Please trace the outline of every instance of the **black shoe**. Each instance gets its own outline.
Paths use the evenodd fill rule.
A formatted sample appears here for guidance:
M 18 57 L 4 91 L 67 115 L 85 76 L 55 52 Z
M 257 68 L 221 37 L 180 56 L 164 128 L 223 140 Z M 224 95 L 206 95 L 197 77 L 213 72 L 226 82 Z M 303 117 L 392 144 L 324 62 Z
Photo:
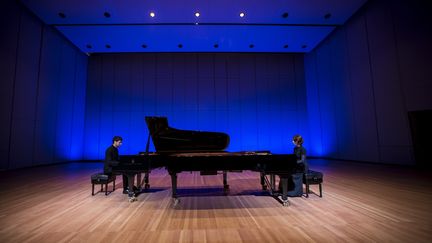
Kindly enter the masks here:
M 128 189 L 124 189 L 123 192 L 123 194 L 128 194 L 129 193 Z

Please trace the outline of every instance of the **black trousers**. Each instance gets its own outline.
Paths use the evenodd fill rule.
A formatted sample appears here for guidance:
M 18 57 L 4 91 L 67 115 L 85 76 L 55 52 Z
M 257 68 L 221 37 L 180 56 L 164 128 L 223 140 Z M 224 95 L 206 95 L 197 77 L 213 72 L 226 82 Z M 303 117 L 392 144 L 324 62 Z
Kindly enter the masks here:
M 128 179 L 126 175 L 122 174 L 123 186 L 124 190 L 128 189 Z

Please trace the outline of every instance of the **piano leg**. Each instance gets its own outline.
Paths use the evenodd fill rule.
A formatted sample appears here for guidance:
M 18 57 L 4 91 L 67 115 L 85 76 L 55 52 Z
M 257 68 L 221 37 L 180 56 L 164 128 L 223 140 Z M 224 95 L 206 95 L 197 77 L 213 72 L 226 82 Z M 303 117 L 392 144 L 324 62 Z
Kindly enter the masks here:
M 275 183 L 276 179 L 275 181 L 275 176 L 274 174 L 270 174 L 270 180 L 271 190 L 274 191 L 276 190 Z
M 144 180 L 145 184 L 144 188 L 147 189 L 151 188 L 150 187 L 149 182 L 149 172 L 146 172 L 145 175 Z
M 262 190 L 267 190 L 267 186 L 265 180 L 265 175 L 262 171 L 260 174 L 260 181 L 262 188 Z
M 282 182 L 282 200 L 283 206 L 288 206 L 289 204 L 287 195 L 288 185 L 288 177 L 286 176 L 281 176 L 280 181 L 281 184 Z
M 133 202 L 138 200 L 137 199 L 135 196 L 135 193 L 133 189 L 134 183 L 134 178 L 135 174 L 133 173 L 127 173 L 126 175 L 128 179 L 128 198 L 129 202 Z
M 227 171 L 223 171 L 223 180 L 224 190 L 224 194 L 227 194 L 229 190 L 229 186 L 227 182 Z
M 141 173 L 139 173 L 135 176 L 137 177 L 136 182 L 137 180 L 137 187 L 140 192 L 142 189 L 142 183 L 143 185 L 142 180 L 141 176 L 142 177 Z
M 174 206 L 176 206 L 179 202 L 179 200 L 177 196 L 177 173 L 175 172 L 169 172 L 170 176 L 171 176 L 172 186 L 172 197 L 174 201 Z

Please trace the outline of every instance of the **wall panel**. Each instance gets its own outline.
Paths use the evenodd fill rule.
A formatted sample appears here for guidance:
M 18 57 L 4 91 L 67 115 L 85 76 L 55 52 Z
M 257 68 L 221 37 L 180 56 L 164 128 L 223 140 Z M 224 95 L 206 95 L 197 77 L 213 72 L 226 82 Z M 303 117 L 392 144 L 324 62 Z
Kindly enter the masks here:
M 414 164 L 407 112 L 413 109 L 431 109 L 430 99 L 425 98 L 426 93 L 432 91 L 432 86 L 427 77 L 431 77 L 430 64 L 430 45 L 431 39 L 429 22 L 423 20 L 431 19 L 426 10 L 426 3 L 402 1 L 379 0 L 370 2 L 344 25 L 335 31 L 313 51 L 305 56 L 305 70 L 308 98 L 308 112 L 311 137 L 318 138 L 320 133 L 323 140 L 322 153 L 317 155 L 336 158 L 387 163 Z M 312 117 L 321 119 L 321 126 L 317 126 Z M 337 144 L 337 154 L 332 150 L 333 144 Z
M 86 125 L 95 129 L 86 129 L 85 137 L 100 136 L 99 144 L 92 149 L 99 151 L 97 158 L 102 159 L 104 150 L 109 145 L 107 141 L 114 135 L 121 135 L 126 139 L 120 153 L 137 153 L 145 148 L 147 129 L 144 122 L 144 116 L 167 116 L 172 127 L 182 129 L 209 131 L 221 131 L 229 134 L 231 142 L 228 151 L 251 150 L 271 150 L 275 152 L 292 152 L 291 136 L 301 131 L 296 117 L 306 117 L 305 92 L 303 74 L 302 55 L 272 54 L 222 54 L 162 53 L 160 54 L 105 54 L 92 56 L 89 61 L 86 110 L 101 115 L 100 119 L 87 112 Z M 113 98 L 115 110 L 102 104 L 99 110 L 97 104 L 108 103 L 111 95 L 118 96 Z M 95 152 L 85 150 L 85 158 L 94 158 Z M 114 70 L 114 85 L 111 84 L 112 70 Z M 104 87 L 98 90 L 99 84 Z
M 0 139 L 3 141 L 9 141 L 11 129 L 11 121 L 15 76 L 16 58 L 20 28 L 21 10 L 13 1 L 0 1 L 0 54 L 0 74 L 2 87 L 0 90 L 0 109 L 2 110 L 2 114 L 0 117 Z M 0 156 L 5 159 L 0 160 L 0 170 L 6 169 L 10 166 L 8 160 L 9 154 L 9 148 L 10 144 L 8 142 L 7 146 L 2 146 L 0 149 Z
M 9 160 L 12 168 L 16 168 L 33 165 L 33 146 L 32 141 L 34 140 L 35 108 L 39 75 L 39 69 L 42 27 L 32 15 L 21 14 L 20 37 L 18 44 L 15 83 L 12 108 L 12 121 L 10 145 L 10 155 Z
M 62 56 L 62 39 L 57 35 L 53 29 L 48 28 L 44 28 L 44 34 L 42 48 L 43 50 L 41 59 L 39 80 L 37 106 L 36 117 L 36 121 L 34 145 L 34 163 L 39 164 L 50 163 L 54 158 L 57 111 L 57 95 L 60 73 L 61 64 L 59 61 Z

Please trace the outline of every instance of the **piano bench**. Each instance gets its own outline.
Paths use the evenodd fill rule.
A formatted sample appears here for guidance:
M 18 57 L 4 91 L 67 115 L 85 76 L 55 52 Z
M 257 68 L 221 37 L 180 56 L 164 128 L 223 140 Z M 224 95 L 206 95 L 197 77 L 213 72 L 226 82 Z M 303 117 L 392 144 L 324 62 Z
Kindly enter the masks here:
M 114 191 L 115 191 L 115 184 L 116 176 L 111 174 L 112 175 L 108 175 L 103 173 L 96 173 L 92 175 L 91 174 L 92 192 L 92 196 L 94 196 L 95 195 L 94 190 L 94 188 L 96 184 L 100 184 L 101 185 L 101 189 L 96 194 L 100 192 L 103 192 L 103 185 L 105 185 L 105 195 L 108 195 L 108 184 L 112 182 L 113 182 L 113 189 L 110 193 Z
M 306 186 L 306 197 L 308 197 L 310 192 L 310 190 L 309 186 L 315 184 L 315 185 L 318 184 L 319 186 L 319 196 L 322 197 L 322 188 L 323 178 L 323 174 L 320 172 L 309 170 L 303 174 L 303 182 Z

